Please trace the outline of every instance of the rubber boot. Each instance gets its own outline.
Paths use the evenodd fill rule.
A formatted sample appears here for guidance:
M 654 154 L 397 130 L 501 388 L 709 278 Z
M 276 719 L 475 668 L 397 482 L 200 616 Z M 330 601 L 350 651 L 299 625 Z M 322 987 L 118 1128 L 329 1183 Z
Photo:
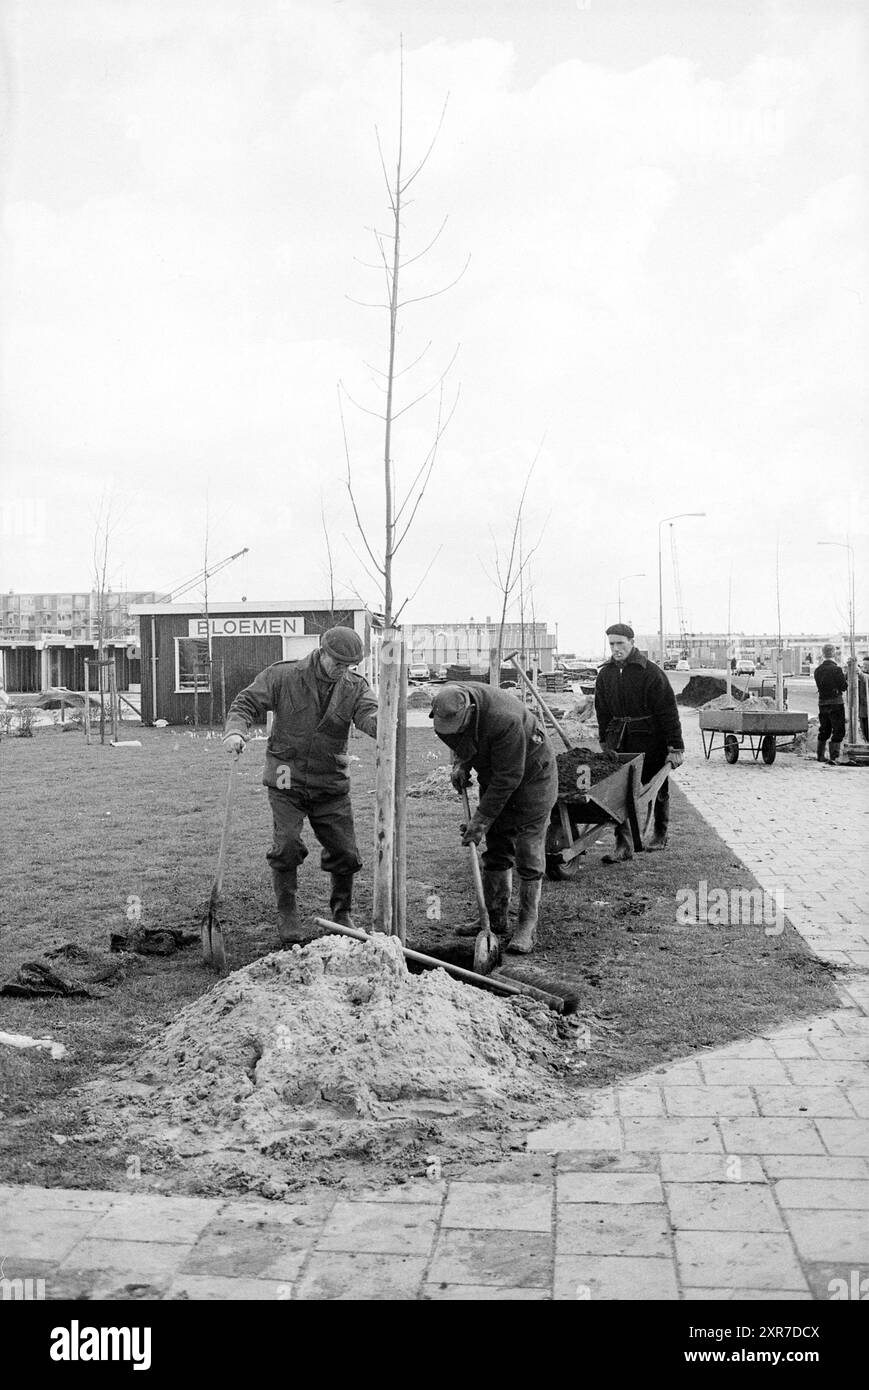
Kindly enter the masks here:
M 826 760 L 825 754 L 826 744 L 826 740 L 822 741 L 818 740 L 816 755 L 817 761 L 824 763 Z
M 831 765 L 838 763 L 840 755 L 841 743 L 832 741 L 830 741 L 829 748 L 829 761 Z
M 601 862 L 608 865 L 632 859 L 634 855 L 633 843 L 630 830 L 625 822 L 616 826 L 615 834 L 616 846 L 615 850 L 602 856 Z
M 308 937 L 301 925 L 298 915 L 296 901 L 297 878 L 295 870 L 285 871 L 273 869 L 272 874 L 277 906 L 277 927 L 280 944 L 286 946 L 306 943 Z
M 509 929 L 509 919 L 508 915 L 512 891 L 512 869 L 494 870 L 484 869 L 482 875 L 484 898 L 489 917 L 491 931 L 498 936 L 506 936 Z
M 539 909 L 542 887 L 542 879 L 529 880 L 520 879 L 519 892 L 519 912 L 516 930 L 510 938 L 507 948 L 508 952 L 516 954 L 528 954 L 532 952 L 535 944 Z
M 353 928 L 355 924 L 351 915 L 353 884 L 353 874 L 340 874 L 332 873 L 331 878 L 332 890 L 330 900 L 331 919 L 338 924 Z
M 669 812 L 669 800 L 662 802 L 657 799 L 654 809 L 654 835 L 644 847 L 646 851 L 661 851 L 666 848 L 668 836 Z

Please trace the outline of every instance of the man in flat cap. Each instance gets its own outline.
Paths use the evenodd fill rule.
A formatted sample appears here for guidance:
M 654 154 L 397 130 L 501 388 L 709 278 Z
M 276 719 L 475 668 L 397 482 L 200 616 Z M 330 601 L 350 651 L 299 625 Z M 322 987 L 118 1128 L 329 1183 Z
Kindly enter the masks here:
M 644 754 L 642 780 L 646 784 L 666 763 L 675 768 L 683 762 L 684 746 L 678 710 L 673 689 L 664 671 L 635 648 L 633 628 L 618 622 L 606 629 L 612 655 L 598 673 L 595 690 L 595 707 L 601 744 L 619 753 Z M 669 781 L 665 780 L 655 800 L 653 837 L 645 846 L 646 850 L 658 851 L 666 848 L 669 819 Z M 612 863 L 631 858 L 633 851 L 630 834 L 624 825 L 616 829 L 616 848 L 613 854 L 604 856 L 603 862 Z
M 349 791 L 347 743 L 351 724 L 372 737 L 376 737 L 378 703 L 364 677 L 350 669 L 361 661 L 365 650 L 359 635 L 348 627 L 336 626 L 321 634 L 319 650 L 300 660 L 275 663 L 262 672 L 233 700 L 226 722 L 223 745 L 236 756 L 242 752 L 252 723 L 262 721 L 269 710 L 274 712 L 263 777 L 273 814 L 274 842 L 266 857 L 271 867 L 278 914 L 278 931 L 281 944 L 303 943 L 313 936 L 300 925 L 296 901 L 297 869 L 308 853 L 300 835 L 306 817 L 322 847 L 321 868 L 331 875 L 330 913 L 334 921 L 350 926 L 354 874 L 362 867 L 356 840 Z
M 499 936 L 507 936 L 514 864 L 519 877 L 519 909 L 516 929 L 509 938 L 508 950 L 520 954 L 530 953 L 534 947 L 545 864 L 545 839 L 551 811 L 557 797 L 557 770 L 554 753 L 539 716 L 511 693 L 472 682 L 445 685 L 434 699 L 431 715 L 437 736 L 453 750 L 451 781 L 458 792 L 467 787 L 471 770 L 476 770 L 481 793 L 479 804 L 462 832 L 463 845 L 478 844 L 485 835 L 486 847 L 482 855 L 484 893 L 492 930 Z

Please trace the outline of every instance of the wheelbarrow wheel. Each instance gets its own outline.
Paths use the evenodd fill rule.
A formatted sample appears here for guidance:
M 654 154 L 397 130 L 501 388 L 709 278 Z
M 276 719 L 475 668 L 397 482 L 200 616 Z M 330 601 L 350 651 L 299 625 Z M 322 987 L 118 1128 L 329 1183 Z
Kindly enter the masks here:
M 579 871 L 579 861 L 578 857 L 566 863 L 561 860 L 558 856 L 548 855 L 546 859 L 546 876 L 552 881 L 565 881 L 574 879 Z
M 735 735 L 731 734 L 726 734 L 724 741 L 724 752 L 725 760 L 730 764 L 735 764 L 739 756 L 739 743 Z
M 768 765 L 772 764 L 775 760 L 776 756 L 776 739 L 774 735 L 769 734 L 762 737 L 761 748 L 761 756 L 764 763 Z

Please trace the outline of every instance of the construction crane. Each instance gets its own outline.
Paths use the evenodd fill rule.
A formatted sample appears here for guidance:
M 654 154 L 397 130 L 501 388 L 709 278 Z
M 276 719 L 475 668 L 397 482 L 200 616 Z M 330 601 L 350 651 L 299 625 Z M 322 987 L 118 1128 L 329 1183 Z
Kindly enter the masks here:
M 232 555 L 223 559 L 211 567 L 201 569 L 190 579 L 177 586 L 159 598 L 158 602 L 163 603 L 171 602 L 185 594 L 202 582 L 212 577 L 240 557 L 248 553 L 248 548 L 246 547 Z
M 688 636 L 686 619 L 684 611 L 674 526 L 671 521 L 670 526 L 670 536 L 674 583 L 675 600 L 678 618 L 680 641 L 680 654 L 683 659 L 688 657 Z

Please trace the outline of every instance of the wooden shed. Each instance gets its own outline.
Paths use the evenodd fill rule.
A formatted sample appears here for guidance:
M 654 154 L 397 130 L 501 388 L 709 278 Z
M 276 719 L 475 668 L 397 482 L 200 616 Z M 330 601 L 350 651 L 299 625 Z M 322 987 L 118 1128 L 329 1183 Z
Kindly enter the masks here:
M 362 637 L 367 659 L 358 668 L 367 674 L 370 645 L 371 614 L 359 604 L 338 600 L 212 603 L 206 616 L 201 602 L 130 605 L 130 612 L 139 619 L 141 660 L 142 722 L 149 725 L 160 719 L 172 724 L 193 723 L 196 704 L 198 722 L 205 722 L 213 705 L 215 722 L 222 722 L 234 697 L 262 670 L 275 662 L 299 659 L 318 647 L 321 633 L 336 624 L 351 627 Z

